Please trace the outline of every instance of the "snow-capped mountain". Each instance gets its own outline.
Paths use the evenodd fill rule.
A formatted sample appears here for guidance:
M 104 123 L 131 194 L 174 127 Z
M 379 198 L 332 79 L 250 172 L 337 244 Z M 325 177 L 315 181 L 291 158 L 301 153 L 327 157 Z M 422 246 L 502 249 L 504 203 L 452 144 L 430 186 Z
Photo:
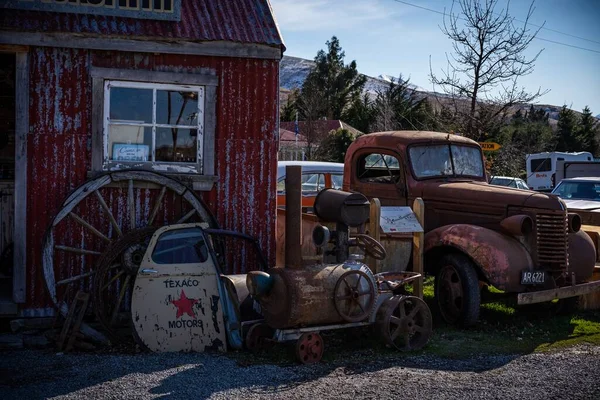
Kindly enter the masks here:
M 314 61 L 290 56 L 284 56 L 280 64 L 280 87 L 288 90 L 299 89 L 315 64 Z M 384 90 L 392 80 L 398 83 L 398 78 L 387 75 L 380 75 L 377 77 L 372 77 L 365 75 L 367 79 L 364 90 L 373 96 L 379 91 Z M 426 92 L 426 90 L 409 82 L 409 87 L 418 92 Z

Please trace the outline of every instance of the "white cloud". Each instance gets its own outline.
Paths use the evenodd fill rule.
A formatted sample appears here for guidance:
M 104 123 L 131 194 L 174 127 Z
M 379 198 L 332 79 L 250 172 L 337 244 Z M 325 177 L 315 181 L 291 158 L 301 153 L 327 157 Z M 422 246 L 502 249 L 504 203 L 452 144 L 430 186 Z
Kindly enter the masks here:
M 382 5 L 378 0 L 349 1 L 345 0 L 271 0 L 275 15 L 281 29 L 288 31 L 306 32 L 333 29 L 356 29 L 356 26 L 368 22 L 384 21 L 398 11 Z

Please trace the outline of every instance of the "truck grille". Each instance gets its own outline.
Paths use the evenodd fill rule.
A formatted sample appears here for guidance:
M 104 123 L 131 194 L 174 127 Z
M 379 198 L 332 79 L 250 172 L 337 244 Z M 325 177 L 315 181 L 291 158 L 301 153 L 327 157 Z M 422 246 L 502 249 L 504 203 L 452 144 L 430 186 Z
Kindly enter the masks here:
M 536 214 L 537 248 L 537 261 L 539 265 L 554 271 L 562 271 L 566 269 L 568 264 L 568 224 L 566 212 L 561 214 Z

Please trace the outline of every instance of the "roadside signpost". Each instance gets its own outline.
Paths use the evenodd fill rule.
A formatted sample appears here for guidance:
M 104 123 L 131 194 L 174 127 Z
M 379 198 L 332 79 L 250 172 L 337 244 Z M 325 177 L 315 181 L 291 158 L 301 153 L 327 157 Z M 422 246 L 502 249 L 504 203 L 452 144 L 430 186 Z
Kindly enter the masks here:
M 493 142 L 479 142 L 480 145 L 483 151 L 495 151 L 499 150 L 502 146 L 500 144 Z

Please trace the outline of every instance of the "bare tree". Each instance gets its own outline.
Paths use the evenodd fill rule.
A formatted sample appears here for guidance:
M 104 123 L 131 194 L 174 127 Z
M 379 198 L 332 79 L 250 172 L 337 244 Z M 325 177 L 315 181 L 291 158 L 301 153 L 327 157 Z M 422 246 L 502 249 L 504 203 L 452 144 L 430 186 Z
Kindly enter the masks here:
M 444 13 L 443 33 L 453 41 L 453 54 L 447 57 L 447 68 L 438 75 L 434 74 L 432 68 L 430 77 L 433 84 L 441 87 L 448 97 L 437 99 L 445 106 L 451 105 L 464 133 L 471 138 L 478 139 L 488 130 L 506 116 L 512 106 L 531 102 L 546 93 L 539 89 L 535 92 L 530 92 L 517 84 L 518 78 L 530 74 L 541 51 L 531 58 L 525 57 L 524 52 L 542 27 L 533 32 L 529 28 L 529 20 L 534 10 L 533 1 L 521 26 L 517 26 L 516 21 L 509 13 L 509 7 L 496 11 L 499 0 L 457 0 L 461 12 L 455 12 L 455 1 L 449 14 Z

